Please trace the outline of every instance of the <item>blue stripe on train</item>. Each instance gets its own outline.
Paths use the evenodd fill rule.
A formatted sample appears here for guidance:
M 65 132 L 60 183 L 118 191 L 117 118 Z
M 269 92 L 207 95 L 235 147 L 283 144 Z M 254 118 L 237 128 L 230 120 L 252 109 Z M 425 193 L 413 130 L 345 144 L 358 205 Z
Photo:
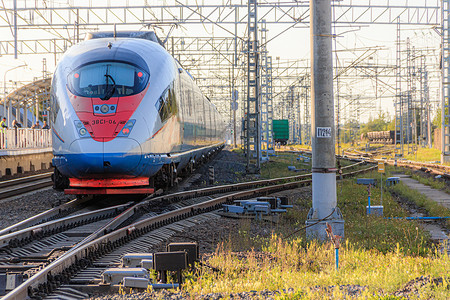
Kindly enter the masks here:
M 85 153 L 81 154 L 75 154 L 55 155 L 53 159 L 53 164 L 60 172 L 69 176 L 70 177 L 80 178 L 89 177 L 93 175 L 114 174 L 120 174 L 126 176 L 145 176 L 149 177 L 154 175 L 161 167 L 164 163 L 162 158 L 128 154 L 126 153 Z

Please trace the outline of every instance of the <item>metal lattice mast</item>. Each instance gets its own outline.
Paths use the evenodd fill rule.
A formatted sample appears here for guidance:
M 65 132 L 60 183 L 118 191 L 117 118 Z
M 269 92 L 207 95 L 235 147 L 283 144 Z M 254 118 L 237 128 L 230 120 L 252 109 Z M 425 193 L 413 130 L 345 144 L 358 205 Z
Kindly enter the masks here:
M 450 162 L 450 0 L 443 0 L 442 5 L 442 74 L 442 78 L 443 82 L 442 87 L 442 107 L 441 115 L 442 137 L 441 160 L 442 163 L 446 163 Z
M 245 151 L 247 159 L 247 172 L 254 173 L 259 173 L 260 169 L 261 153 L 260 103 L 259 86 L 259 65 L 258 48 L 257 25 L 258 21 L 257 16 L 257 0 L 248 0 L 248 51 L 247 55 L 248 59 L 247 64 L 247 73 L 248 79 L 247 94 L 246 117 L 245 131 L 246 143 Z
M 427 132 L 426 128 L 427 122 L 426 105 L 425 92 L 425 56 L 421 54 L 420 59 L 420 66 L 418 70 L 419 78 L 418 76 L 419 82 L 419 97 L 420 101 L 419 114 L 420 118 L 419 122 L 420 126 L 419 138 L 419 142 L 422 147 L 426 146 L 427 142 Z
M 403 112 L 406 114 L 406 122 L 404 129 L 406 129 L 406 133 L 407 153 L 409 154 L 413 153 L 413 147 L 412 143 L 413 139 L 412 137 L 413 133 L 413 118 L 412 114 L 413 108 L 412 110 L 413 94 L 413 60 L 411 52 L 412 52 L 411 47 L 410 40 L 411 39 L 407 38 L 406 47 L 407 45 L 407 74 L 406 78 L 407 82 L 406 101 Z
M 310 129 L 311 131 L 310 125 L 311 123 L 310 118 L 311 120 L 310 109 L 310 97 L 309 93 L 310 85 L 309 76 L 307 73 L 306 75 L 301 77 L 300 82 L 300 87 L 302 90 L 301 97 L 303 104 L 303 130 L 302 134 L 303 138 L 303 144 L 308 145 L 312 144 L 311 143 L 311 134 Z
M 290 87 L 289 85 L 289 90 L 287 98 L 287 109 L 289 125 L 289 139 L 292 143 L 295 142 L 295 112 L 294 103 L 295 99 L 294 94 L 294 88 L 295 88 L 292 84 Z
M 297 142 L 298 144 L 302 144 L 302 129 L 301 114 L 300 91 L 298 90 L 299 91 L 295 94 L 296 108 L 296 112 L 297 128 L 297 132 L 298 138 Z
M 415 153 L 417 150 L 418 141 L 417 114 L 418 105 L 417 86 L 416 87 L 417 81 L 417 70 L 416 61 L 417 55 L 415 47 L 413 45 L 412 49 L 412 53 L 411 57 L 412 61 L 412 72 L 411 77 L 412 75 L 411 105 L 411 124 L 412 136 L 411 134 L 413 144 L 412 145 L 412 153 Z
M 431 120 L 430 119 L 430 107 L 428 73 L 426 66 L 426 56 L 422 54 L 420 62 L 421 66 L 419 71 L 420 77 L 419 76 L 420 88 L 420 145 L 423 147 L 431 147 L 431 135 L 429 132 Z
M 424 93 L 425 101 L 426 109 L 425 107 L 426 113 L 426 141 L 426 145 L 430 148 L 432 148 L 431 124 L 431 106 L 429 92 L 428 72 L 425 66 L 424 68 Z
M 395 144 L 396 156 L 403 157 L 403 141 L 404 143 L 403 134 L 402 97 L 401 82 L 402 82 L 401 73 L 401 58 L 400 25 L 400 21 L 398 18 L 397 27 L 396 55 L 396 88 L 395 111 Z
M 272 75 L 272 56 L 268 56 L 267 58 L 266 65 L 266 69 L 267 91 L 267 104 L 268 122 L 267 127 L 268 133 L 268 140 L 267 149 L 269 154 L 273 154 L 275 152 L 274 148 L 273 131 L 273 91 L 272 84 L 273 80 Z
M 272 103 L 272 73 L 271 58 L 268 54 L 266 43 L 267 43 L 267 31 L 265 19 L 261 21 L 261 45 L 260 49 L 261 57 L 261 126 L 262 143 L 261 148 L 263 150 L 262 155 L 262 160 L 269 160 L 269 154 L 274 152 L 273 146 L 272 125 L 273 110 Z

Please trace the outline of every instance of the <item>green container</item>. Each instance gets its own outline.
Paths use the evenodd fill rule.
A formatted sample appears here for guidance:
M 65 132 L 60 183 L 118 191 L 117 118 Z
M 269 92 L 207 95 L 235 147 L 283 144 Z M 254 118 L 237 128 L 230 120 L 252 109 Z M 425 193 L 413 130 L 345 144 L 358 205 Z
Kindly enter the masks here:
M 273 137 L 275 142 L 279 142 L 285 144 L 289 139 L 289 121 L 285 119 L 280 119 L 282 120 L 273 120 Z

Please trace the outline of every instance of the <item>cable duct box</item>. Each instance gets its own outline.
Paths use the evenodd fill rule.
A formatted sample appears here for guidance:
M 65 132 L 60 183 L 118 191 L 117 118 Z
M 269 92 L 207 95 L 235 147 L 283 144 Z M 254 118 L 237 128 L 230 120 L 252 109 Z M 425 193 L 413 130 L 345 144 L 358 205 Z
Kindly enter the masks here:
M 198 244 L 195 242 L 188 242 L 184 243 L 171 243 L 167 246 L 167 250 L 168 252 L 181 251 L 185 251 L 187 254 L 187 264 L 194 267 L 195 261 L 196 263 L 199 259 L 199 253 Z

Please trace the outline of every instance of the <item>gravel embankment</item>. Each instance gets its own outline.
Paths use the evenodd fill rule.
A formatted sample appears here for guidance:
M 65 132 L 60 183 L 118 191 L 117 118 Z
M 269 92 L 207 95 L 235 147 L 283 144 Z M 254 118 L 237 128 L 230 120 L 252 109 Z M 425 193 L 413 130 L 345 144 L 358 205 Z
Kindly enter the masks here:
M 148 299 L 175 300 L 184 299 L 203 299 L 207 300 L 226 299 L 273 299 L 277 296 L 281 295 L 281 291 L 271 291 L 267 290 L 259 291 L 253 291 L 237 293 L 223 294 L 219 293 L 215 293 L 200 295 L 191 296 L 189 293 L 181 292 L 172 292 L 164 290 L 160 291 L 153 291 L 149 293 L 135 293 L 123 295 L 113 294 L 115 295 L 108 295 L 94 299 L 101 300 L 105 300 L 109 299 L 114 300 L 137 299 L 141 300 Z M 292 288 L 287 290 L 283 291 L 283 293 L 293 293 L 294 291 Z
M 216 155 L 212 160 L 207 162 L 198 168 L 196 171 L 197 174 L 200 174 L 199 178 L 194 181 L 193 185 L 197 187 L 202 187 L 209 186 L 208 179 L 209 181 L 208 173 L 210 165 L 214 167 L 214 185 L 221 185 L 234 183 L 244 181 L 248 181 L 252 177 L 246 177 L 246 162 L 245 158 L 241 155 L 235 153 L 226 149 L 224 149 Z
M 13 197 L 0 201 L 0 229 L 5 228 L 25 219 L 52 208 L 53 207 L 74 199 L 76 197 L 66 195 L 62 192 L 57 192 L 50 188 L 43 190 L 28 193 L 24 196 Z

